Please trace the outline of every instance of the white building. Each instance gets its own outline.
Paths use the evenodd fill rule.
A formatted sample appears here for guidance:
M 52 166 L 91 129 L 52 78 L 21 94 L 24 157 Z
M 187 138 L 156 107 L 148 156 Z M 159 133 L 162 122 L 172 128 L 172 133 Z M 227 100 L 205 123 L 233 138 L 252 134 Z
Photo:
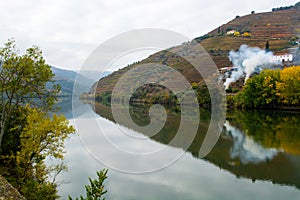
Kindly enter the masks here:
M 239 68 L 234 66 L 232 67 L 224 67 L 219 69 L 219 72 L 222 73 L 233 71 L 237 71 L 238 69 Z
M 280 62 L 292 62 L 293 60 L 293 55 L 291 54 L 283 54 L 281 55 L 276 55 L 274 56 L 274 60 Z
M 233 30 L 229 30 L 231 31 L 227 31 L 226 35 L 235 35 L 233 34 L 237 31 Z

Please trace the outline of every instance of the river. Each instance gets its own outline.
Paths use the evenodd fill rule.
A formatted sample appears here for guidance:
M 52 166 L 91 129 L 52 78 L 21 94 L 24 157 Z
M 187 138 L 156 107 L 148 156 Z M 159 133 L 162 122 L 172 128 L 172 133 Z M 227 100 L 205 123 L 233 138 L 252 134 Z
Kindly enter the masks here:
M 175 137 L 180 121 L 180 113 L 167 109 L 168 118 L 163 129 L 157 134 L 153 136 L 135 131 L 134 128 L 115 123 L 109 106 L 99 103 L 92 105 L 76 102 L 76 113 L 72 112 L 70 103 L 61 103 L 62 111 L 79 130 L 78 134 L 71 136 L 66 142 L 66 148 L 65 161 L 68 166 L 68 171 L 61 174 L 58 180 L 60 184 L 58 188 L 61 199 L 67 199 L 68 194 L 74 197 L 84 194 L 84 185 L 88 183 L 88 177 L 96 178 L 96 172 L 105 167 L 109 169 L 108 178 L 104 184 L 107 190 L 106 199 L 138 200 L 155 199 L 177 200 L 186 199 L 265 199 L 300 199 L 300 113 L 279 111 L 249 111 L 231 110 L 227 112 L 221 135 L 217 143 L 209 154 L 203 158 L 198 158 L 198 153 L 210 121 L 210 111 L 201 110 L 201 119 L 197 134 L 186 151 L 182 149 L 185 142 L 183 138 L 175 143 L 169 143 Z M 163 153 L 157 154 L 155 158 L 151 158 L 144 160 L 137 157 L 127 157 L 107 147 L 107 140 L 122 149 L 126 147 L 128 152 L 138 152 L 142 153 L 153 152 L 158 149 L 167 149 L 168 154 Z M 132 119 L 138 124 L 145 125 L 149 122 L 147 107 L 135 106 L 131 108 Z M 137 169 L 138 173 L 128 172 L 132 169 Z M 105 137 L 99 135 L 99 131 L 105 133 Z M 125 129 L 130 135 L 123 135 Z M 142 142 L 133 137 L 143 138 Z M 138 171 L 145 168 L 145 171 Z

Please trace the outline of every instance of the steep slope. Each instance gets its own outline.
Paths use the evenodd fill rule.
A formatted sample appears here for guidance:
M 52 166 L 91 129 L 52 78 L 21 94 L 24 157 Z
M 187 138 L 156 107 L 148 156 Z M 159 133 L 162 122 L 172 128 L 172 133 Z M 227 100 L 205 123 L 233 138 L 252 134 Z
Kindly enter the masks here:
M 271 12 L 254 14 L 236 18 L 226 24 L 222 25 L 214 30 L 207 34 L 207 39 L 200 41 L 201 45 L 208 50 L 216 63 L 218 67 L 225 67 L 231 65 L 227 57 L 230 50 L 236 50 L 243 44 L 247 44 L 251 46 L 256 46 L 264 49 L 266 42 L 269 41 L 270 45 L 270 50 L 276 53 L 288 52 L 288 48 L 292 46 L 293 37 L 300 37 L 300 7 L 299 3 L 295 6 L 286 10 L 280 10 Z M 227 31 L 234 30 L 241 33 L 248 32 L 252 35 L 250 38 L 244 37 L 239 37 L 225 36 Z
M 250 46 L 256 46 L 264 49 L 268 40 L 271 52 L 280 53 L 288 52 L 290 47 L 297 47 L 293 42 L 299 38 L 296 37 L 300 35 L 300 2 L 288 9 L 279 10 L 264 13 L 252 14 L 241 17 L 238 16 L 234 19 L 210 32 L 206 35 L 194 39 L 201 44 L 207 51 L 216 64 L 218 68 L 227 67 L 232 65 L 228 58 L 228 54 L 230 50 L 237 50 L 242 44 L 246 44 Z M 197 82 L 201 82 L 201 77 L 193 67 L 186 61 L 180 57 L 165 50 L 149 56 L 149 57 L 137 63 L 132 64 L 115 72 L 110 75 L 99 80 L 99 82 L 94 84 L 90 92 L 99 95 L 103 94 L 105 92 L 110 92 L 119 78 L 127 71 L 140 64 L 151 63 L 158 63 L 165 64 L 179 71 L 190 83 Z M 240 36 L 227 35 L 228 31 L 240 32 Z M 178 50 L 186 48 L 185 43 L 176 47 L 171 48 L 172 50 L 176 49 Z M 250 36 L 244 35 L 241 35 L 246 32 L 250 33 Z M 191 52 L 192 55 L 195 52 Z

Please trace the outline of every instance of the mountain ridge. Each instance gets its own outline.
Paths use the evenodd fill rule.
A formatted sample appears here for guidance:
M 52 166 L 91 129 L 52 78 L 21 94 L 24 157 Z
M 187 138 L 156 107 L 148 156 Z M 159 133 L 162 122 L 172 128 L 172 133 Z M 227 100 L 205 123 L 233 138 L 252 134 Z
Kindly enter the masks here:
M 73 94 L 73 92 L 75 81 L 79 81 L 81 84 L 77 87 L 76 91 L 78 94 L 76 95 L 79 95 L 87 90 L 92 86 L 94 81 L 85 76 L 80 73 L 74 72 L 76 71 L 62 69 L 57 67 L 51 66 L 52 73 L 56 76 L 54 76 L 55 84 L 59 84 L 61 86 L 61 90 L 59 96 L 72 96 Z

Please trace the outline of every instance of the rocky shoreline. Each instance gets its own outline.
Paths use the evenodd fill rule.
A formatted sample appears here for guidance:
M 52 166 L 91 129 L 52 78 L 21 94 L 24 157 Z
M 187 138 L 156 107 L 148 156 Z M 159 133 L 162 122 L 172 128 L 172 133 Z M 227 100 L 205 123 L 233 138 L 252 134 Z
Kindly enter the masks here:
M 12 185 L 7 182 L 5 178 L 0 175 L 0 200 L 12 199 L 25 200 L 26 200 Z

